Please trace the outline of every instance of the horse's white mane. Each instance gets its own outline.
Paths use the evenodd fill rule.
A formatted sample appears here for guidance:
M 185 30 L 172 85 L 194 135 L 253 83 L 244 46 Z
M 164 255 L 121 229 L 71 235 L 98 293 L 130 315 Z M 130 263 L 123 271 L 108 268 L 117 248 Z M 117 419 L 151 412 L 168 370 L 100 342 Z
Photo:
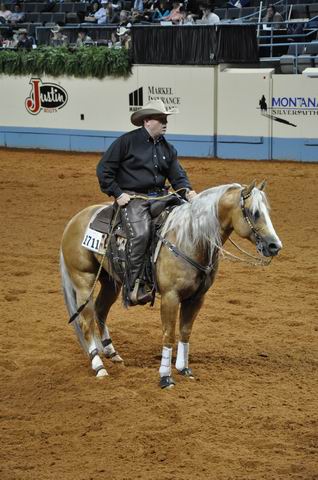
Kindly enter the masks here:
M 221 197 L 225 192 L 231 188 L 241 188 L 240 184 L 229 184 L 211 188 L 203 191 L 195 197 L 191 203 L 186 203 L 174 209 L 169 216 L 165 225 L 165 232 L 167 233 L 174 230 L 176 234 L 176 243 L 182 248 L 199 245 L 204 246 L 211 246 L 211 243 L 219 245 L 220 243 L 218 213 L 218 204 Z
M 219 230 L 218 209 L 219 200 L 226 191 L 235 188 L 243 188 L 240 184 L 234 183 L 211 188 L 203 191 L 195 197 L 191 203 L 186 203 L 174 209 L 169 216 L 165 225 L 164 232 L 165 234 L 169 232 L 174 231 L 176 235 L 176 242 L 179 247 L 185 249 L 197 246 L 214 250 L 215 245 L 221 245 Z M 264 204 L 268 207 L 265 194 L 256 188 L 253 188 L 251 195 L 250 209 L 253 214 L 257 209 L 261 209 Z

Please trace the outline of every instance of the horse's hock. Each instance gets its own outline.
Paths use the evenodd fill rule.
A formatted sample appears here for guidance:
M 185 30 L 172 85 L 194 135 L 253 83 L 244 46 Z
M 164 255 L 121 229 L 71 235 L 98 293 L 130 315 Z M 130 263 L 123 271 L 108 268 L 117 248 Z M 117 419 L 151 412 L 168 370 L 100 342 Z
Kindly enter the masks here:
M 314 373 L 317 367 L 316 318 L 317 266 L 312 262 L 316 252 L 316 227 L 312 220 L 318 213 L 316 186 L 317 166 L 313 164 L 251 162 L 187 159 L 182 161 L 197 191 L 215 185 L 236 182 L 247 184 L 254 178 L 267 178 L 272 221 L 285 247 L 267 269 L 221 261 L 217 282 L 210 291 L 195 323 L 190 359 L 198 381 L 190 383 L 186 378 L 178 377 L 178 387 L 167 394 L 161 393 L 154 381 L 159 361 L 161 334 L 159 305 L 124 310 L 118 302 L 108 318 L 113 339 L 127 366 L 123 368 L 108 360 L 109 378 L 101 382 L 93 381 L 88 364 L 67 323 L 68 318 L 61 295 L 58 267 L 59 242 L 66 223 L 75 213 L 88 205 L 104 202 L 106 198 L 100 193 L 94 174 L 99 155 L 1 150 L 1 175 L 0 210 L 10 228 L 3 226 L 1 234 L 2 249 L 0 259 L 3 275 L 1 302 L 3 308 L 0 359 L 2 390 L 2 450 L 5 460 L 1 465 L 1 480 L 41 478 L 71 480 L 75 478 L 101 480 L 106 475 L 113 480 L 161 478 L 167 480 L 181 475 L 186 480 L 200 479 L 235 480 L 293 479 L 314 480 L 317 476 L 317 387 Z

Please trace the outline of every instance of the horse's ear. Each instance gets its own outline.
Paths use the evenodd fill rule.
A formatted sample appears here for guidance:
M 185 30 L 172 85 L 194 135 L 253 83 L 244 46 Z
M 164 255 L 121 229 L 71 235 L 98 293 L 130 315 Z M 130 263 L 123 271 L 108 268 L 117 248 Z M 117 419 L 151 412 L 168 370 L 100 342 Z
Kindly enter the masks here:
M 256 184 L 256 183 L 255 179 L 249 186 L 245 186 L 242 192 L 242 196 L 244 197 L 248 197 L 251 193 Z
M 264 191 L 267 183 L 268 182 L 264 179 L 257 187 L 259 190 Z

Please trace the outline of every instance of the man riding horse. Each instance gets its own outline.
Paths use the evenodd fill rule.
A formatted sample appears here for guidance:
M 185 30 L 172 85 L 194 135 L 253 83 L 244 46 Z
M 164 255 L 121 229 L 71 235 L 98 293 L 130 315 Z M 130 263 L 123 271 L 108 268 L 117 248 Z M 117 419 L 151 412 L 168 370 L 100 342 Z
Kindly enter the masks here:
M 127 234 L 128 241 L 126 248 L 129 255 L 129 277 L 130 293 L 129 298 L 131 305 L 144 304 L 152 300 L 152 293 L 146 289 L 142 282 L 145 254 L 149 245 L 151 230 L 151 224 L 150 205 L 155 198 L 161 198 L 167 194 L 165 183 L 167 178 L 175 191 L 180 191 L 180 195 L 190 202 L 197 194 L 192 188 L 186 173 L 177 159 L 177 153 L 173 146 L 163 137 L 166 132 L 168 115 L 176 112 L 166 110 L 165 106 L 161 100 L 154 100 L 145 105 L 142 109 L 131 114 L 131 121 L 133 125 L 140 127 L 121 136 L 108 148 L 97 166 L 97 175 L 102 192 L 114 197 L 117 203 L 121 207 L 121 219 Z M 134 198 L 135 195 L 143 198 Z

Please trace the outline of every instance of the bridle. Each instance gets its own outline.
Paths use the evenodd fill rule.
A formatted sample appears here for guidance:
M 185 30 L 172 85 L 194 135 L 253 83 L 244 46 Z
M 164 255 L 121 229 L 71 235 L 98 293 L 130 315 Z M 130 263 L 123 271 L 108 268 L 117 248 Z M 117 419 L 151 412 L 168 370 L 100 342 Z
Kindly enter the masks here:
M 229 241 L 241 252 L 248 258 L 240 258 L 227 251 L 222 246 L 215 245 L 216 248 L 222 253 L 224 258 L 234 261 L 238 261 L 256 266 L 267 266 L 271 263 L 272 257 L 265 259 L 262 257 L 256 257 L 247 252 L 240 247 L 229 237 Z M 159 239 L 176 257 L 180 257 L 195 268 L 207 275 L 213 270 L 214 266 L 212 258 L 208 266 L 204 266 L 198 263 L 179 250 L 176 246 L 158 233 L 157 234 Z M 263 240 L 258 228 L 256 227 L 251 218 L 245 202 L 252 194 L 252 189 L 246 193 L 242 189 L 240 197 L 240 206 L 243 217 L 254 235 L 257 247 L 261 244 Z
M 251 196 L 253 188 L 250 192 L 244 194 L 244 188 L 241 192 L 240 199 L 240 206 L 242 213 L 244 219 L 247 223 L 255 237 L 256 242 L 256 246 L 257 246 L 262 242 L 262 238 L 257 228 L 254 224 L 249 214 L 249 212 L 247 208 L 245 203 L 247 199 Z

